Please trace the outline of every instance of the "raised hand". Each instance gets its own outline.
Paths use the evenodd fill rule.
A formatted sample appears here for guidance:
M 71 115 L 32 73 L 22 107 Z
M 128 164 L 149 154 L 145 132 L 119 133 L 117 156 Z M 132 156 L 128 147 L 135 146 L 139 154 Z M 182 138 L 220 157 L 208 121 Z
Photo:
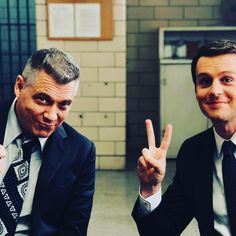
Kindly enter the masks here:
M 6 150 L 5 149 L 1 144 L 0 147 L 0 172 L 1 172 L 3 167 L 3 163 L 1 162 L 3 162 L 3 158 L 6 158 L 7 154 Z
M 142 151 L 142 155 L 140 156 L 138 161 L 137 172 L 140 182 L 140 190 L 143 197 L 148 197 L 156 192 L 160 189 L 161 183 L 165 175 L 166 165 L 166 156 L 169 145 L 171 140 L 172 132 L 172 125 L 166 125 L 165 133 L 163 139 L 159 148 L 156 147 L 155 140 L 155 136 L 151 120 L 145 120 L 148 142 L 148 148 L 144 148 Z

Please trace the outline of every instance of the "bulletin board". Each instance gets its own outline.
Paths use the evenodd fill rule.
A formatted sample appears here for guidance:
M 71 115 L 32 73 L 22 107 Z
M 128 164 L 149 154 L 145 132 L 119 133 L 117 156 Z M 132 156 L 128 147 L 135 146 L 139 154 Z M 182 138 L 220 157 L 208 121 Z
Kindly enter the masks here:
M 113 4 L 112 0 L 47 0 L 47 21 L 48 39 L 51 40 L 113 40 Z

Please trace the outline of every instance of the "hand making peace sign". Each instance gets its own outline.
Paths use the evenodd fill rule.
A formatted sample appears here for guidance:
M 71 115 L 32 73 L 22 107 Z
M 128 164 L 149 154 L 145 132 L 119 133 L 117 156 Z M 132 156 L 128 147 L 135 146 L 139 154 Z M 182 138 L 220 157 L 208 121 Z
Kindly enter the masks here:
M 171 140 L 172 132 L 172 125 L 166 125 L 165 133 L 163 139 L 159 148 L 156 147 L 155 140 L 155 136 L 151 120 L 145 120 L 148 142 L 148 148 L 144 148 L 142 151 L 142 155 L 140 156 L 138 161 L 137 172 L 140 182 L 140 191 L 143 197 L 147 197 L 153 194 L 159 190 L 163 179 L 165 175 L 166 165 L 166 156 L 169 145 Z

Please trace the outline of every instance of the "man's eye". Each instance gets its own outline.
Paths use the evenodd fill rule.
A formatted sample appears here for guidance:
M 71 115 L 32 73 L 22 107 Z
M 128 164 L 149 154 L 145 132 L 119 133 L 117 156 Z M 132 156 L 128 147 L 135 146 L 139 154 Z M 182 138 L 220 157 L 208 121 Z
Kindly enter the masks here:
M 204 86 L 210 85 L 212 81 L 210 78 L 199 78 L 198 80 L 198 84 Z
M 38 96 L 40 97 L 36 97 L 36 100 L 41 103 L 46 104 L 47 102 L 46 98 L 42 97 Z
M 70 103 L 66 102 L 63 102 L 59 104 L 60 109 L 65 110 L 70 106 Z
M 63 110 L 67 109 L 68 105 L 64 104 L 64 105 L 61 104 L 59 105 L 60 109 L 64 109 Z
M 225 77 L 221 80 L 225 83 L 230 83 L 234 80 L 230 77 Z

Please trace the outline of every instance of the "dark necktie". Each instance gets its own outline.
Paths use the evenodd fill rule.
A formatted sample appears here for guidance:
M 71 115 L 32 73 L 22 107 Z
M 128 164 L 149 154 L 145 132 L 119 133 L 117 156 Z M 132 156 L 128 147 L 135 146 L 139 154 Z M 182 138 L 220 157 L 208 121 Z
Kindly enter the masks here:
M 8 236 L 14 235 L 17 223 L 17 221 L 21 211 L 23 202 L 26 194 L 28 184 L 29 174 L 30 157 L 36 146 L 39 142 L 37 138 L 29 141 L 23 144 L 17 155 L 15 159 L 10 166 L 4 178 L 2 183 L 0 185 L 0 235 L 10 235 Z
M 236 161 L 234 156 L 234 152 L 236 148 L 234 144 L 230 141 L 224 141 L 222 148 L 223 154 L 222 169 L 224 186 L 225 194 L 227 209 L 229 220 L 231 231 L 231 235 L 236 236 Z

